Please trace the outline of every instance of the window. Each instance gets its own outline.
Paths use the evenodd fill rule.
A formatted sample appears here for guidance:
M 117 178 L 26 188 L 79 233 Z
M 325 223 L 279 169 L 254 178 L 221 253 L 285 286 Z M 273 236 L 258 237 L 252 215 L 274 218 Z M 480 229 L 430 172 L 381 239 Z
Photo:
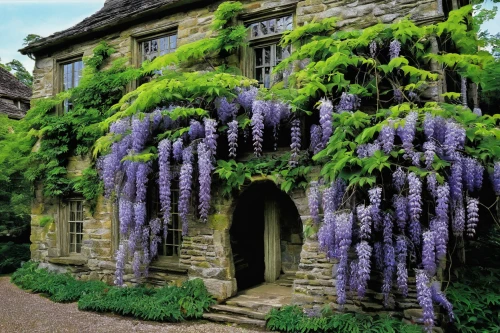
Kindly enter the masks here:
M 81 253 L 83 233 L 83 222 L 84 218 L 83 213 L 83 200 L 73 200 L 68 203 L 69 214 L 68 218 L 69 228 L 69 254 L 77 254 Z
M 176 33 L 171 35 L 166 35 L 143 41 L 139 42 L 140 52 L 140 61 L 141 63 L 147 60 L 151 61 L 158 57 L 175 51 L 177 47 L 177 37 Z
M 160 244 L 159 243 L 158 255 L 167 257 L 180 258 L 180 252 L 182 241 L 182 224 L 180 218 L 178 207 L 179 199 L 179 192 L 178 181 L 173 181 L 171 189 L 171 204 L 170 223 L 168 226 L 168 232 L 166 238 L 162 231 L 162 240 Z
M 166 238 L 162 229 L 160 232 L 161 241 L 158 245 L 158 259 L 162 260 L 166 259 L 178 262 L 182 243 L 182 223 L 180 217 L 178 208 L 179 198 L 179 183 L 177 179 L 173 179 L 171 186 L 171 201 L 170 222 L 169 222 L 167 235 Z M 156 216 L 162 219 L 162 215 L 160 211 L 159 194 L 159 190 L 155 183 L 155 185 L 150 185 L 151 191 L 151 204 L 149 214 L 152 217 Z
M 272 69 L 284 59 L 290 56 L 291 52 L 291 47 L 286 45 L 285 49 L 278 45 L 282 33 L 293 28 L 293 15 L 287 15 L 281 17 L 258 21 L 250 24 L 250 40 L 253 51 L 253 74 L 255 79 L 258 80 L 260 85 L 267 88 L 271 87 L 275 78 L 272 77 Z
M 83 61 L 80 59 L 69 63 L 61 64 L 62 70 L 62 91 L 66 91 L 70 89 L 74 88 L 78 86 L 82 75 L 83 65 Z M 64 100 L 64 112 L 68 112 L 68 111 L 72 110 L 73 106 L 72 102 L 69 100 Z

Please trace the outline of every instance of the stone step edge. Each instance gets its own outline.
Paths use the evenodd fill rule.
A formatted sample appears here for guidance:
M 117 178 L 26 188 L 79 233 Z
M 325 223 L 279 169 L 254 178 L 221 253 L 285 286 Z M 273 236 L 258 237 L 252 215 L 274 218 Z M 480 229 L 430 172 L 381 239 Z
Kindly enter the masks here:
M 241 316 L 229 315 L 213 313 L 204 313 L 202 318 L 212 321 L 230 323 L 242 324 L 253 325 L 263 327 L 267 326 L 266 325 L 266 321 L 257 319 L 254 319 L 246 317 Z
M 215 305 L 210 307 L 211 313 L 218 312 L 222 312 L 225 314 L 236 314 L 243 315 L 250 318 L 262 320 L 265 320 L 266 313 L 262 312 L 255 311 L 247 308 L 228 305 Z
M 254 311 L 260 310 L 261 309 L 265 311 L 269 311 L 274 308 L 277 309 L 283 307 L 283 304 L 269 304 L 252 301 L 232 300 L 226 300 L 226 305 L 251 309 Z

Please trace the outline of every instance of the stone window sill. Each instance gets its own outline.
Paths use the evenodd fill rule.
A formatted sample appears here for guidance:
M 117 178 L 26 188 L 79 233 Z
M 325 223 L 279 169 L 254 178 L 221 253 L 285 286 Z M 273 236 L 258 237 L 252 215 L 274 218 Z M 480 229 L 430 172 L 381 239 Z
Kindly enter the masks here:
M 48 258 L 49 263 L 66 265 L 82 266 L 86 264 L 88 260 L 85 257 L 81 256 L 70 256 L 66 257 L 56 257 Z
M 149 267 L 150 271 L 167 272 L 179 274 L 187 274 L 188 268 L 190 268 L 186 265 L 179 263 L 179 259 L 174 257 L 163 257 L 165 258 L 160 258 L 152 262 Z

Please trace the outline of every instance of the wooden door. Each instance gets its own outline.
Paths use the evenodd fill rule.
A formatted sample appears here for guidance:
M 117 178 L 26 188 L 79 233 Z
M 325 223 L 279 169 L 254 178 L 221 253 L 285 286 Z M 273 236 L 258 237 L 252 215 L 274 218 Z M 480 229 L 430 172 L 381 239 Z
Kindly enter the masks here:
M 275 199 L 269 199 L 265 201 L 264 212 L 264 248 L 265 274 L 265 282 L 274 282 L 279 278 L 281 270 L 281 253 L 280 236 L 279 213 L 279 206 Z

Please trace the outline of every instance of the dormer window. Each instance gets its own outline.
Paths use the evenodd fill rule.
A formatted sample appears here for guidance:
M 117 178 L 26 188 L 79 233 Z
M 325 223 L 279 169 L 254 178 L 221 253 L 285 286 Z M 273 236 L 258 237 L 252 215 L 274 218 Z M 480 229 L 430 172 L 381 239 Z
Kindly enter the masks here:
M 66 91 L 78 87 L 81 79 L 84 65 L 82 59 L 81 58 L 63 63 L 61 63 L 62 81 L 62 85 L 60 88 L 61 91 Z M 72 101 L 68 99 L 64 101 L 64 112 L 68 112 L 73 109 L 73 105 Z

